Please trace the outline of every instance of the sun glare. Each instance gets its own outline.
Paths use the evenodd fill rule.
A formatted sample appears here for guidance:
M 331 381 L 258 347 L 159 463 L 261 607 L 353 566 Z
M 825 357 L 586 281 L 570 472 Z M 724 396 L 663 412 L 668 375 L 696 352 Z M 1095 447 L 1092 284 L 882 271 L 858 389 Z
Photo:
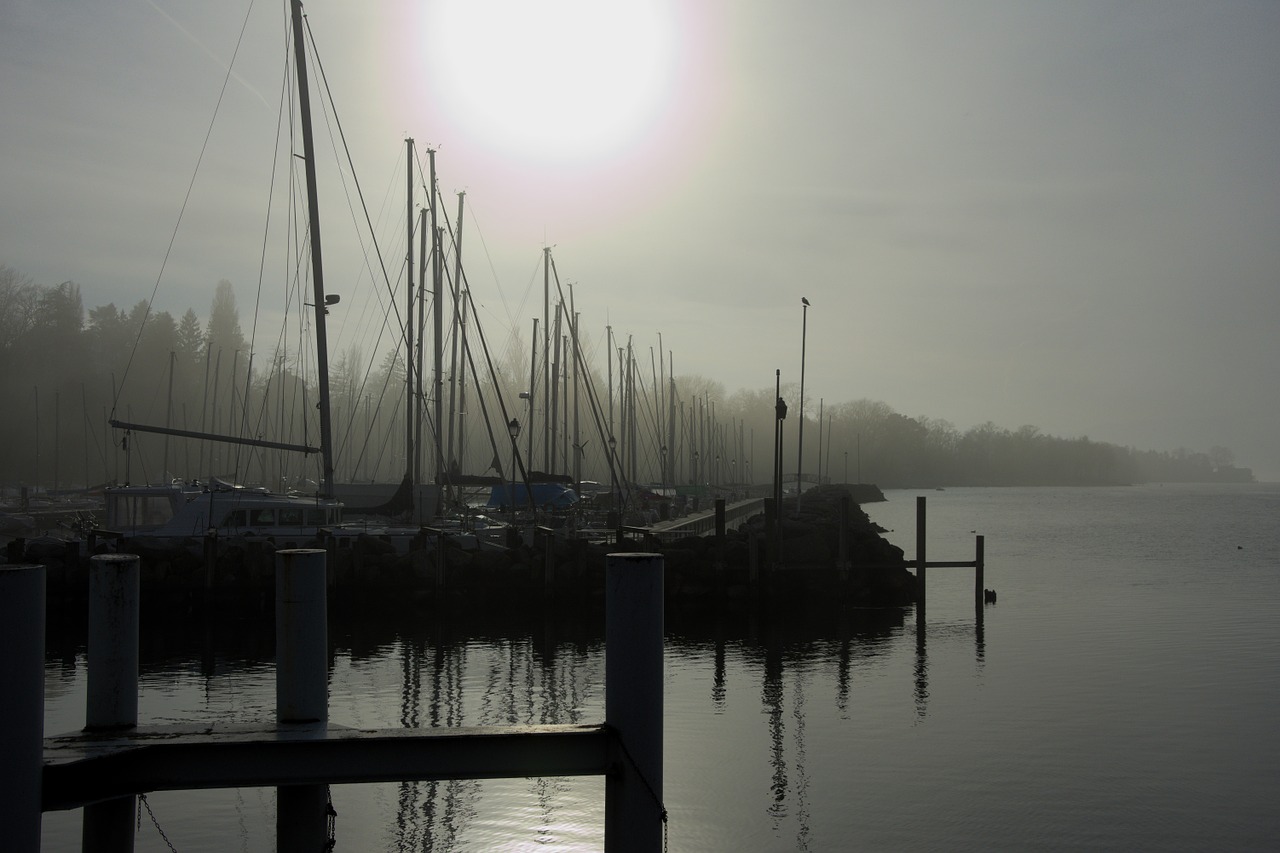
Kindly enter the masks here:
M 564 161 L 607 160 L 622 156 L 628 148 L 640 144 L 660 119 L 666 100 L 674 95 L 675 37 L 671 9 L 661 0 L 541 0 L 446 0 L 431 14 L 427 61 L 428 86 L 438 94 L 452 121 L 480 144 L 519 155 Z

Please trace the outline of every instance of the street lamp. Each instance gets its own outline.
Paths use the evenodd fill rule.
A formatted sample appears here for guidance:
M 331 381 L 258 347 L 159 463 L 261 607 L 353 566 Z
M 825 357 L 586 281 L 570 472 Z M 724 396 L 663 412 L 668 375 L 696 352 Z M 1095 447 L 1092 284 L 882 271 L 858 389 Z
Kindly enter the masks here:
M 521 431 L 521 424 L 514 416 L 507 425 L 512 447 L 511 462 L 511 471 L 509 495 L 512 515 L 512 519 L 514 519 L 515 508 L 516 504 L 514 487 L 515 488 L 517 441 Z
M 800 513 L 802 490 L 803 444 L 803 431 L 804 421 L 803 410 L 805 375 L 805 360 L 807 336 L 807 308 L 811 305 L 807 299 L 802 297 L 802 353 L 801 378 L 799 404 L 798 462 L 797 467 L 797 487 L 796 516 L 798 517 Z

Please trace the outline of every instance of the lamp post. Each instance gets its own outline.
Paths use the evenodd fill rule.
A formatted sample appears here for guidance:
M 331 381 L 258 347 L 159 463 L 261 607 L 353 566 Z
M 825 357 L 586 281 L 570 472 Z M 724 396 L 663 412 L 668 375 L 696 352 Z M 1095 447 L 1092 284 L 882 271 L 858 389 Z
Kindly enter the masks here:
M 514 489 L 515 487 L 517 444 L 517 440 L 521 431 L 521 424 L 514 416 L 507 425 L 512 447 L 511 462 L 511 473 L 509 495 L 511 506 L 512 520 L 514 520 L 516 502 Z
M 797 470 L 797 486 L 796 517 L 800 514 L 802 491 L 803 444 L 803 433 L 804 419 L 803 410 L 805 375 L 805 360 L 807 336 L 807 309 L 810 304 L 807 298 L 802 297 L 802 356 L 799 407 L 798 457 Z

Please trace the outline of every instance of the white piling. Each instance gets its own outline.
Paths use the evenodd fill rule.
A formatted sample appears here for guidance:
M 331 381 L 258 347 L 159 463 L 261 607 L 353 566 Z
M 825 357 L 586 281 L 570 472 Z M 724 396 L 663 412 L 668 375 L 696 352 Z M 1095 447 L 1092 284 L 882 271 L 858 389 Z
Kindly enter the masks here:
M 140 594 L 140 561 L 138 556 L 129 554 L 101 554 L 90 559 L 87 653 L 88 667 L 86 708 L 86 730 L 128 729 L 138 724 L 138 701 Z M 82 846 L 83 853 L 128 853 L 134 849 L 136 797 L 129 795 L 86 806 L 83 811 Z
M 138 556 L 129 554 L 101 554 L 90 559 L 87 653 L 88 667 L 86 713 L 86 730 L 136 727 L 138 716 L 139 625 L 140 615 L 140 562 Z
M 328 670 L 326 552 L 322 549 L 288 549 L 277 552 L 276 575 L 276 692 L 278 725 L 328 722 L 327 687 Z M 277 850 L 286 853 L 290 851 L 317 851 L 326 849 L 328 785 L 281 786 L 277 790 Z
M 17 853 L 38 853 L 41 841 L 44 691 L 45 568 L 37 565 L 0 566 L 0 683 L 0 791 L 0 826 L 4 827 L 4 847 Z
M 605 849 L 611 853 L 654 853 L 663 849 L 664 813 L 662 802 L 663 740 L 663 604 L 664 560 L 660 554 L 644 553 L 608 554 L 606 573 L 606 722 L 614 732 L 618 742 L 612 770 L 606 779 Z

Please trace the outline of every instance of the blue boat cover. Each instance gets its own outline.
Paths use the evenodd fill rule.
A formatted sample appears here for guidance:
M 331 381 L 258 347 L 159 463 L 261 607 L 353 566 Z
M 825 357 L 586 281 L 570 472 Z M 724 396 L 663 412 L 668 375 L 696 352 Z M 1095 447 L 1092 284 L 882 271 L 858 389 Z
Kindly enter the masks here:
M 578 497 L 574 490 L 560 483 L 533 483 L 532 490 L 534 504 L 539 508 L 563 509 L 568 508 L 578 501 Z M 487 507 L 503 507 L 512 505 L 511 498 L 514 494 L 516 508 L 528 507 L 529 503 L 529 488 L 523 483 L 516 483 L 513 492 L 510 484 L 492 485 Z

